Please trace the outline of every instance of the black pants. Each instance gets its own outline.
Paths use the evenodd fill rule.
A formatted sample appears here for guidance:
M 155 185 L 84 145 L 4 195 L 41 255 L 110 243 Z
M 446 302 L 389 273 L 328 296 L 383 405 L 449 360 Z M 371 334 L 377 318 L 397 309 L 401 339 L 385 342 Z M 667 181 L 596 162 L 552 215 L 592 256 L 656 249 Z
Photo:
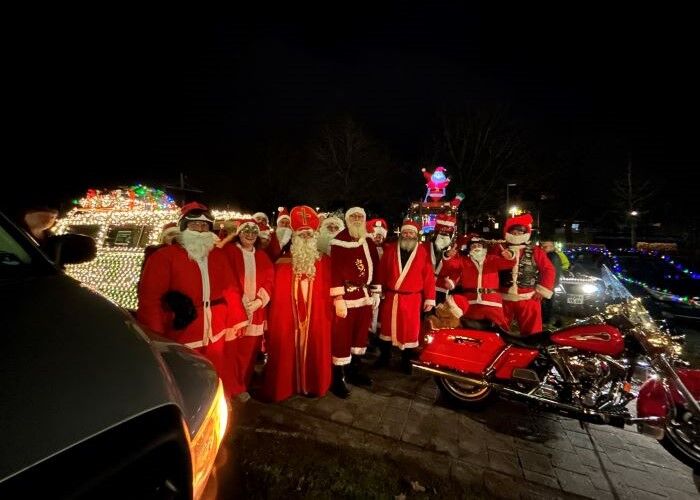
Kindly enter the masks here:
M 552 316 L 553 300 L 551 299 L 547 299 L 543 298 L 541 301 L 542 319 L 543 324 L 549 324 Z

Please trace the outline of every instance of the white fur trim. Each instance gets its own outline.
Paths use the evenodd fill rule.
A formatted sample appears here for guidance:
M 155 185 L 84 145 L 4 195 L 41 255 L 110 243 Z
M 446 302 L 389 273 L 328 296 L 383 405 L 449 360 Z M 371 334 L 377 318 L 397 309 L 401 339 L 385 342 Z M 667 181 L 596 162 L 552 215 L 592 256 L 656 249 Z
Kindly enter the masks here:
M 369 290 L 370 288 L 371 293 L 381 293 L 382 289 L 382 285 L 380 284 L 372 284 L 374 285 L 370 285 Z
M 387 234 L 387 230 L 381 226 L 375 226 L 372 231 L 373 234 L 379 234 L 386 238 Z
M 263 335 L 264 331 L 264 324 L 260 323 L 262 324 L 251 324 L 245 327 L 245 331 L 244 336 L 259 336 Z
M 537 284 L 535 288 L 536 291 L 546 299 L 550 299 L 553 295 L 553 291 L 546 288 L 539 284 Z
M 382 334 L 380 334 L 379 337 L 380 340 L 387 341 L 392 341 L 392 337 L 390 336 L 386 336 Z
M 450 221 L 438 220 L 440 221 L 436 221 L 436 225 L 440 225 L 449 227 L 453 227 L 455 226 L 455 222 Z
M 332 357 L 332 364 L 338 366 L 342 366 L 350 364 L 351 360 L 351 356 L 347 356 L 349 357 L 336 358 L 338 357 Z
M 404 344 L 397 343 L 393 345 L 397 346 L 400 350 L 408 349 L 417 348 L 419 344 L 417 341 L 416 342 L 412 342 Z
M 413 225 L 411 224 L 406 224 L 401 226 L 400 231 L 402 232 L 405 230 L 409 229 L 413 231 L 417 234 L 421 231 Z
M 364 355 L 366 352 L 367 348 L 365 347 L 359 348 L 361 347 L 351 347 L 351 349 L 350 350 L 352 355 Z
M 364 240 L 352 241 L 353 242 L 340 240 L 335 238 L 331 240 L 330 245 L 334 246 L 338 246 L 350 249 L 357 248 L 363 244 Z
M 506 301 L 516 301 L 527 300 L 531 299 L 534 294 L 534 290 L 530 292 L 517 294 L 509 293 L 501 293 L 502 299 Z
M 365 256 L 368 266 L 368 276 L 366 282 L 367 286 L 372 282 L 373 276 L 373 262 L 369 250 L 368 239 L 365 238 L 363 241 L 363 248 Z
M 330 292 L 330 296 L 334 297 L 338 296 L 342 296 L 345 292 L 345 288 L 342 286 L 338 286 L 340 287 L 331 287 Z
M 467 302 L 470 304 L 475 304 L 486 305 L 496 307 L 502 307 L 502 304 L 497 302 L 490 301 L 486 301 L 477 299 L 478 300 L 471 300 Z
M 267 220 L 269 220 L 268 216 L 265 213 L 261 212 L 257 212 L 252 215 L 253 220 L 254 219 L 256 219 L 259 217 L 263 217 Z
M 436 290 L 437 292 L 448 293 L 450 290 L 443 288 L 437 287 L 436 285 Z
M 364 298 L 349 300 L 345 300 L 346 306 L 348 309 L 361 307 L 368 306 L 372 306 L 372 299 L 369 297 L 362 297 Z
M 258 289 L 257 296 L 261 299 L 263 304 L 262 307 L 264 307 L 269 303 L 270 299 L 270 297 L 267 291 L 262 287 Z
M 245 327 L 250 323 L 246 320 L 237 324 L 230 328 L 227 328 L 222 331 L 220 335 L 223 334 L 226 341 L 230 341 L 234 340 L 239 337 L 238 332 L 241 328 Z
M 445 303 L 447 304 L 450 311 L 455 317 L 460 318 L 464 315 L 464 311 L 458 306 L 454 300 L 454 299 L 451 295 L 446 298 Z

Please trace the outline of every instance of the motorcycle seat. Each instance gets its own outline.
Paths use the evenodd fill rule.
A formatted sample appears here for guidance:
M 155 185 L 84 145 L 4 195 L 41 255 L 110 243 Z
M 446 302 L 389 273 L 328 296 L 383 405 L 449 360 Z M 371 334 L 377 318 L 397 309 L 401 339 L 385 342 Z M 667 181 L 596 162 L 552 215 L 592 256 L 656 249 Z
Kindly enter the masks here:
M 526 348 L 540 348 L 545 347 L 551 344 L 550 337 L 551 332 L 547 330 L 529 335 L 525 336 L 519 336 L 513 335 L 509 332 L 499 328 L 499 333 L 502 339 L 507 343 Z

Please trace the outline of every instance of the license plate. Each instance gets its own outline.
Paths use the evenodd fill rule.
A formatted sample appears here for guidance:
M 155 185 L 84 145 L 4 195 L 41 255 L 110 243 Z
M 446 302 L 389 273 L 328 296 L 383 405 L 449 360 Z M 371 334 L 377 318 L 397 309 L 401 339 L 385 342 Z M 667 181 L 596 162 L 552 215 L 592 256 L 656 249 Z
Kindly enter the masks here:
M 583 304 L 584 302 L 584 296 L 582 295 L 578 295 L 574 294 L 572 295 L 567 295 L 567 303 L 570 304 Z

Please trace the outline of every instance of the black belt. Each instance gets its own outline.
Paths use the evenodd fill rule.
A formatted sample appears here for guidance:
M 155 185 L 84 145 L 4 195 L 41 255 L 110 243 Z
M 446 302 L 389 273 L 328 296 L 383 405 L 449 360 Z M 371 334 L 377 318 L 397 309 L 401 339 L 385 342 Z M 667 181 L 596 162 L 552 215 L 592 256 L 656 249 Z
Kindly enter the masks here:
M 210 307 L 212 306 L 224 304 L 227 304 L 227 302 L 225 298 L 223 297 L 222 297 L 212 300 L 209 301 L 209 305 Z M 203 302 L 203 306 L 206 306 L 206 302 Z
M 390 289 L 385 290 L 388 292 L 405 295 L 409 295 L 414 294 L 421 293 L 421 291 L 405 291 Z
M 462 290 L 464 291 L 462 292 L 471 293 L 493 293 L 498 292 L 498 289 L 484 288 L 467 288 Z

